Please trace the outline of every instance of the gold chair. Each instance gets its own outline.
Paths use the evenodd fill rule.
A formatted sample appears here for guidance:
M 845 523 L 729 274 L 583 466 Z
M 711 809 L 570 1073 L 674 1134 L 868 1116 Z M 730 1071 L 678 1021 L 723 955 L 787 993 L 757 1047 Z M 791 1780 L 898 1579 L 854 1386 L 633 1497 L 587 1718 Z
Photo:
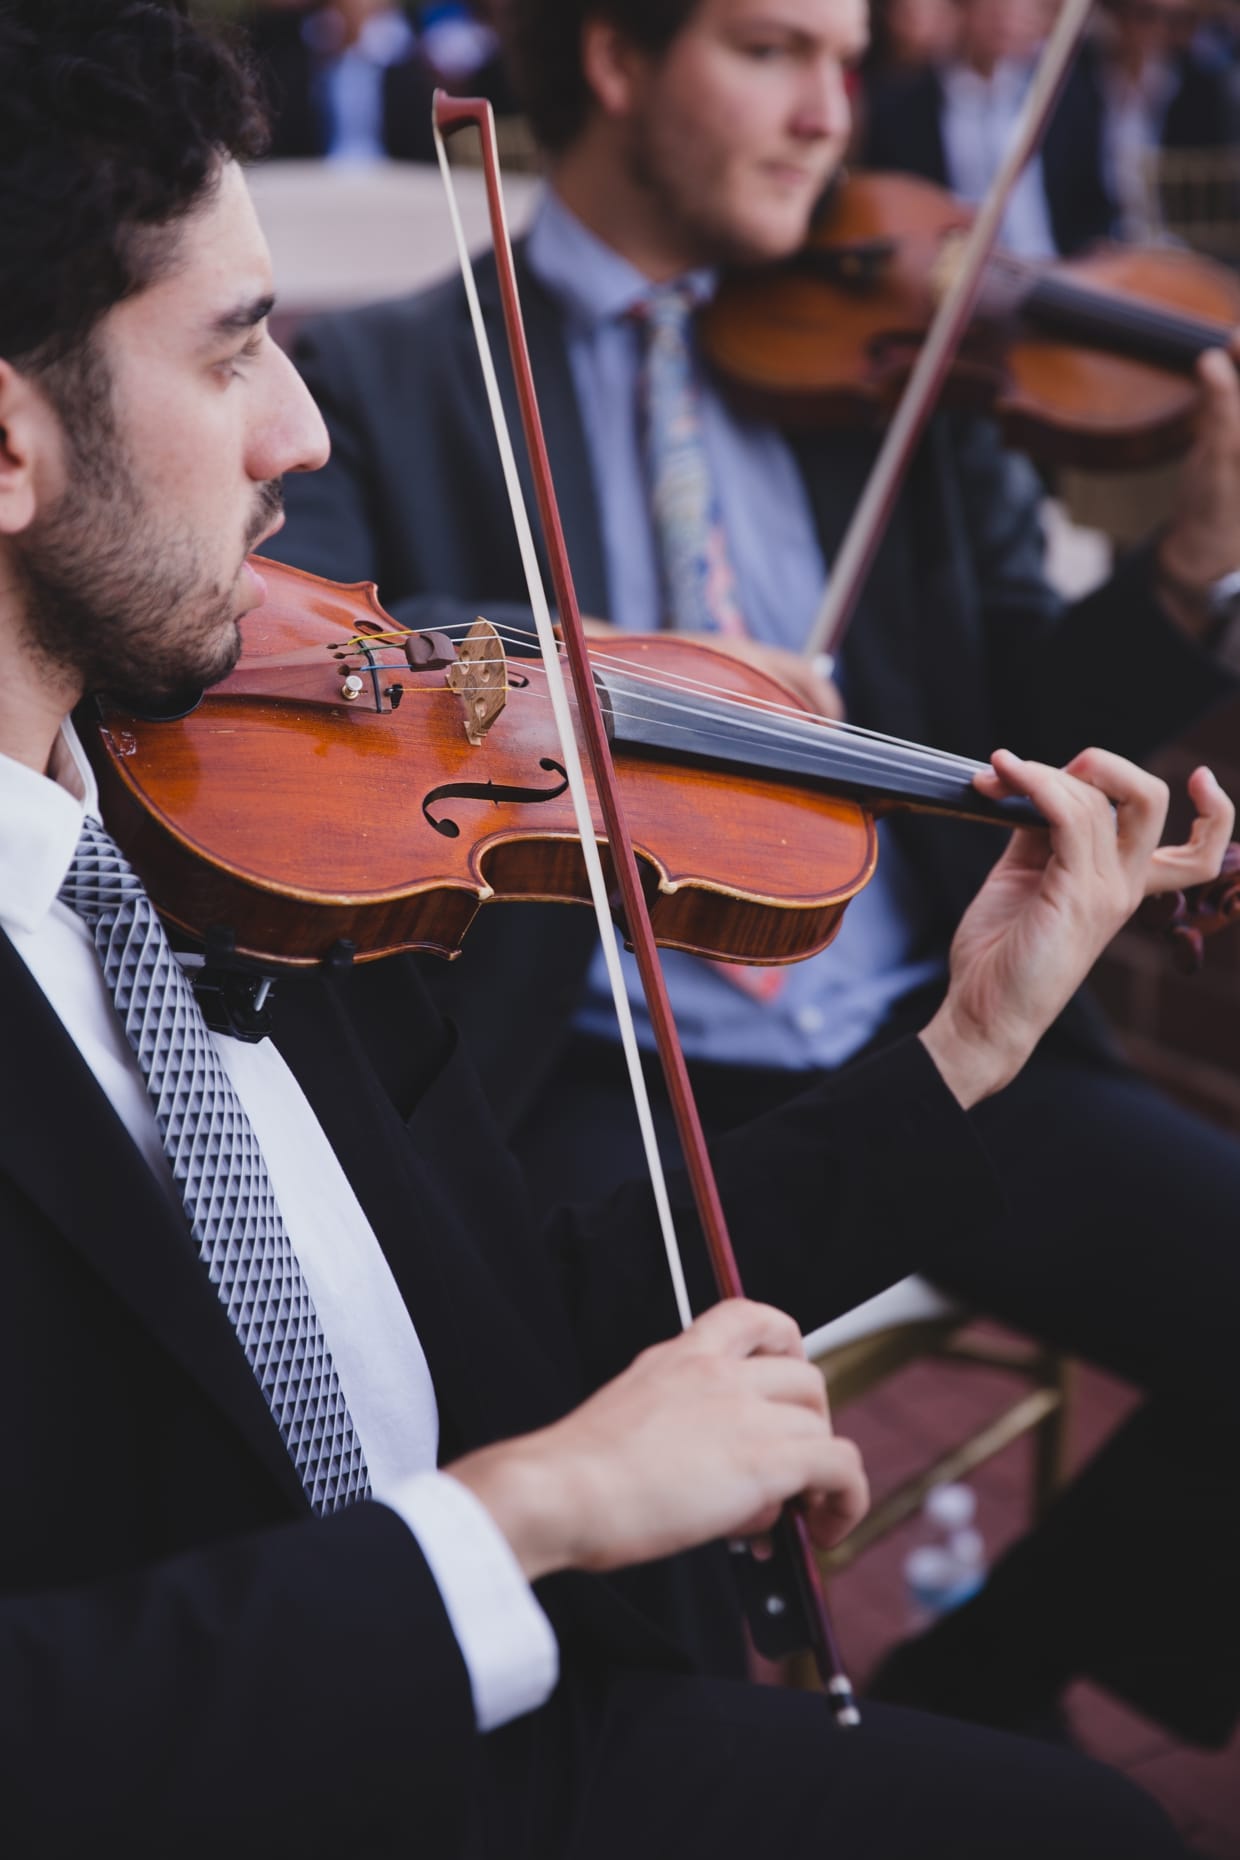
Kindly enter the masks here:
M 974 1316 L 921 1278 L 909 1278 L 806 1337 L 807 1351 L 824 1373 L 834 1415 L 914 1361 L 930 1358 L 963 1370 L 980 1367 L 1005 1370 L 1026 1385 L 1019 1396 L 959 1443 L 941 1452 L 926 1467 L 876 1499 L 868 1516 L 822 1563 L 827 1574 L 845 1569 L 863 1550 L 916 1512 L 933 1486 L 959 1480 L 1025 1433 L 1034 1434 L 1032 1510 L 1039 1517 L 1064 1479 L 1070 1371 L 1068 1359 L 1058 1350 L 1013 1339 L 976 1336 Z
M 1157 148 L 1147 152 L 1140 172 L 1145 203 L 1144 218 L 1154 237 L 1163 237 L 1233 266 L 1240 265 L 1240 147 L 1226 146 L 1195 149 Z

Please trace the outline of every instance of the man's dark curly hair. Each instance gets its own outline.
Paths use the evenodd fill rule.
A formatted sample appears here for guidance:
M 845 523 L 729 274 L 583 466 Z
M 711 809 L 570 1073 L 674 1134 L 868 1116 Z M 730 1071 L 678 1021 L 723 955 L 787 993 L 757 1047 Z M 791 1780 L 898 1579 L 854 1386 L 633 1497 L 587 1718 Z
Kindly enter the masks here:
M 174 257 L 176 240 L 158 236 L 209 197 L 223 157 L 249 158 L 261 152 L 266 131 L 249 73 L 219 37 L 190 20 L 177 0 L 0 0 L 0 357 L 40 375 L 84 350 L 99 319 L 114 305 L 152 282 Z
M 507 27 L 510 60 L 518 96 L 540 146 L 553 155 L 567 148 L 583 129 L 593 106 L 593 95 L 583 70 L 581 52 L 583 29 L 588 21 L 603 20 L 617 28 L 631 43 L 655 57 L 665 51 L 696 11 L 700 0 L 510 0 Z

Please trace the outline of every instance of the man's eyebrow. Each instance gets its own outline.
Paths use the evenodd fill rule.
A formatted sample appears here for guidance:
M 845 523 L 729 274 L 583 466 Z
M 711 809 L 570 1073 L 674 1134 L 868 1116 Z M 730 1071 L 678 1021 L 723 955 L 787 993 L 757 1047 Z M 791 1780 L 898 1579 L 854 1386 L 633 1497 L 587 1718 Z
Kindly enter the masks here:
M 213 339 L 240 334 L 255 327 L 269 316 L 276 302 L 274 293 L 235 306 L 211 321 L 208 333 Z

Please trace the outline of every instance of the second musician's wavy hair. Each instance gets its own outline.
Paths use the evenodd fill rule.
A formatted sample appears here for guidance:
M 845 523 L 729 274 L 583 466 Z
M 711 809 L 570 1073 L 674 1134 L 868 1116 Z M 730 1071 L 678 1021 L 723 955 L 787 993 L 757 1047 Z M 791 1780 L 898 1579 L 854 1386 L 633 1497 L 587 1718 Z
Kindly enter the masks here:
M 100 368 L 90 340 L 99 321 L 114 305 L 147 287 L 175 263 L 178 224 L 212 196 L 223 159 L 253 157 L 262 151 L 266 127 L 250 74 L 221 38 L 190 20 L 178 0 L 0 0 L 0 339 L 0 357 L 39 379 L 68 424 L 85 414 L 99 387 Z
M 540 146 L 553 155 L 568 147 L 582 131 L 593 106 L 593 95 L 583 68 L 581 50 L 585 23 L 602 19 L 617 28 L 633 44 L 654 57 L 664 53 L 698 8 L 700 0 L 510 0 L 507 29 L 511 67 L 519 99 Z

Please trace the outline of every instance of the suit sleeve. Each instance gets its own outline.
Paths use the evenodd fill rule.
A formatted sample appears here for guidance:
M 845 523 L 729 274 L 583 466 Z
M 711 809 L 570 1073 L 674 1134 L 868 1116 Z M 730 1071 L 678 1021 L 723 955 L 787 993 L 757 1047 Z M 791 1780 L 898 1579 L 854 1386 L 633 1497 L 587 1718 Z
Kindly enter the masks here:
M 9 1595 L 0 1605 L 0 1649 L 7 1681 L 0 1695 L 0 1783 L 10 1851 L 55 1858 L 94 1850 L 138 1856 L 388 1851 L 419 1828 L 447 1833 L 455 1821 L 477 1735 L 467 1672 L 433 1578 L 404 1522 L 382 1505 L 367 1503 L 323 1521 L 307 1519 L 57 1593 Z
M 716 1145 L 713 1161 L 747 1295 L 787 1310 L 807 1332 L 915 1270 L 935 1231 L 984 1230 L 1001 1220 L 1005 1205 L 987 1156 L 920 1041 L 911 1038 L 834 1076 Z M 590 1382 L 613 1376 L 654 1337 L 674 1334 L 677 1321 L 648 1187 L 634 1185 L 597 1208 L 569 1210 L 550 1229 Z M 669 1184 L 695 1311 L 705 1309 L 716 1297 L 686 1178 L 677 1174 Z
M 953 427 L 954 481 L 960 500 L 960 518 L 972 549 L 995 724 L 1003 741 L 1020 751 L 1060 765 L 1093 743 L 1141 761 L 1215 704 L 1235 694 L 1238 683 L 1168 617 L 1154 595 L 1152 547 L 1144 547 L 1123 560 L 1108 581 L 1081 600 L 1066 605 L 1046 583 L 1040 509 L 1044 487 L 1027 459 L 1003 450 L 990 422 L 974 421 Z

